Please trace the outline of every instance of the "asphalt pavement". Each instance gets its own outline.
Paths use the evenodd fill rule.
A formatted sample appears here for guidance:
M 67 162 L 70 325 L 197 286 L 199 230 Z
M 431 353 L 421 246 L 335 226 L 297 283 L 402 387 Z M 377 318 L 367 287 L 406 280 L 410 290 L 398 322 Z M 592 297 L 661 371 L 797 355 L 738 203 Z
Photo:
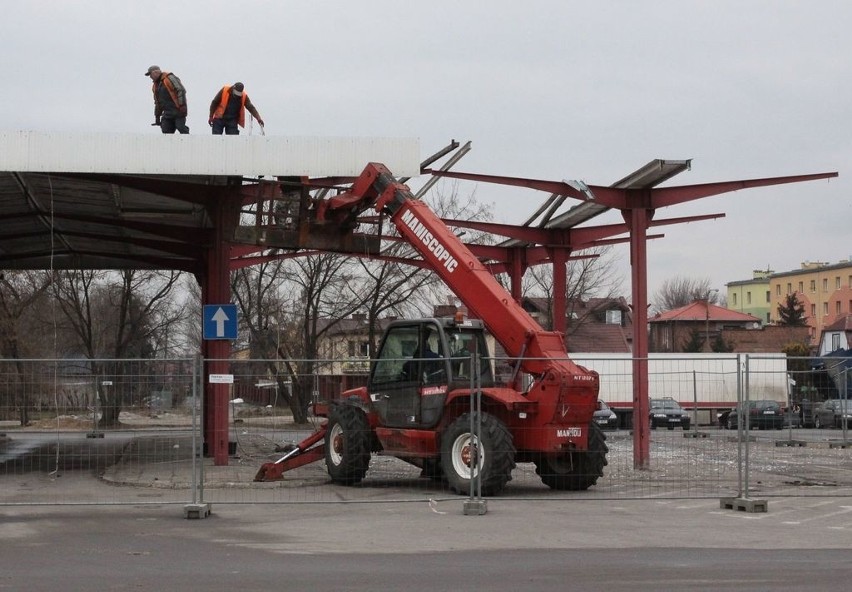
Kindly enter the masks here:
M 488 590 L 492 592 L 555 590 L 657 591 L 662 590 L 847 590 L 852 579 L 852 497 L 775 497 L 768 499 L 768 512 L 755 513 L 722 508 L 719 499 L 527 499 L 494 497 L 486 500 L 484 515 L 465 513 L 465 497 L 428 498 L 405 487 L 347 488 L 345 498 L 322 476 L 316 482 L 328 495 L 301 503 L 216 503 L 187 520 L 183 503 L 148 503 L 84 506 L 86 494 L 109 483 L 122 491 L 149 491 L 154 478 L 165 492 L 189 479 L 191 459 L 184 456 L 167 463 L 117 463 L 98 479 L 70 470 L 63 475 L 71 501 L 82 505 L 27 505 L 25 496 L 38 490 L 41 472 L 1 475 L 4 488 L 21 492 L 0 501 L 0 555 L 0 590 L 304 590 L 379 591 Z M 249 481 L 258 464 L 233 462 L 224 468 L 205 464 L 205 480 L 210 486 Z M 165 454 L 185 454 L 185 447 L 164 446 L 158 444 Z

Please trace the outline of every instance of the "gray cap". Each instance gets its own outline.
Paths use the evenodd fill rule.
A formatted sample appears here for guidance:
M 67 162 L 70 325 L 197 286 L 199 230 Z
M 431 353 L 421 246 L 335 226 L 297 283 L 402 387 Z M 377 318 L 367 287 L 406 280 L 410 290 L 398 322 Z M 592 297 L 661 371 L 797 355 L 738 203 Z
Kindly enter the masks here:
M 161 70 L 159 66 L 157 65 L 151 65 L 148 69 L 145 74 L 145 76 L 150 76 L 153 71 L 159 71 Z

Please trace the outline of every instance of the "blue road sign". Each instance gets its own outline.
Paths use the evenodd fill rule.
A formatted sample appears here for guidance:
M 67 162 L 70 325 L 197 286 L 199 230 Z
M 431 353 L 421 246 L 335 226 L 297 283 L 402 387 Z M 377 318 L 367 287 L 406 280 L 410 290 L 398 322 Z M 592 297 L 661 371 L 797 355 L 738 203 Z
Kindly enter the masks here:
M 237 314 L 236 305 L 232 304 L 223 304 L 219 305 L 203 305 L 203 340 L 235 340 L 237 337 Z

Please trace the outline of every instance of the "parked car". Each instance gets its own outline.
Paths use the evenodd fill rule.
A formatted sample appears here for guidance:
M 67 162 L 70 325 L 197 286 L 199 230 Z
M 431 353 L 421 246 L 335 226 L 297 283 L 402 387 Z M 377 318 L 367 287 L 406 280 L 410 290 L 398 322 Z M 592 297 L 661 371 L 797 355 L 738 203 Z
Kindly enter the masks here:
M 748 411 L 742 415 L 747 421 L 748 429 L 781 429 L 784 425 L 784 414 L 780 405 L 777 401 L 771 400 L 756 400 L 738 405 L 730 411 L 725 419 L 725 427 L 728 429 L 737 429 L 740 415 L 744 408 Z
M 839 399 L 830 399 L 825 401 L 814 410 L 814 428 L 833 428 L 842 428 L 843 417 L 846 416 L 847 428 L 852 428 L 852 401 Z
M 618 426 L 618 417 L 608 406 L 603 400 L 597 400 L 597 408 L 593 416 L 595 422 L 604 430 L 615 430 Z
M 652 398 L 650 401 L 650 424 L 651 430 L 661 426 L 666 427 L 671 430 L 679 426 L 684 430 L 688 430 L 690 426 L 690 414 L 685 410 L 673 398 Z

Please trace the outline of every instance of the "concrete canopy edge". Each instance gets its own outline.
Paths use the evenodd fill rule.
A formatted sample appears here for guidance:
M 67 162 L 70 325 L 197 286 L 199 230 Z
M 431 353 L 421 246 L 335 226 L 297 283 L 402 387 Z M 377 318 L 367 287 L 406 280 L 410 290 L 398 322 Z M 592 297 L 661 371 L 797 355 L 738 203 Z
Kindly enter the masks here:
M 262 136 L 239 135 L 235 136 L 51 132 L 37 131 L 0 131 L 0 171 L 71 173 L 99 173 L 165 175 L 310 176 L 358 176 L 368 162 L 381 162 L 396 176 L 417 176 L 420 172 L 420 148 L 418 138 Z

